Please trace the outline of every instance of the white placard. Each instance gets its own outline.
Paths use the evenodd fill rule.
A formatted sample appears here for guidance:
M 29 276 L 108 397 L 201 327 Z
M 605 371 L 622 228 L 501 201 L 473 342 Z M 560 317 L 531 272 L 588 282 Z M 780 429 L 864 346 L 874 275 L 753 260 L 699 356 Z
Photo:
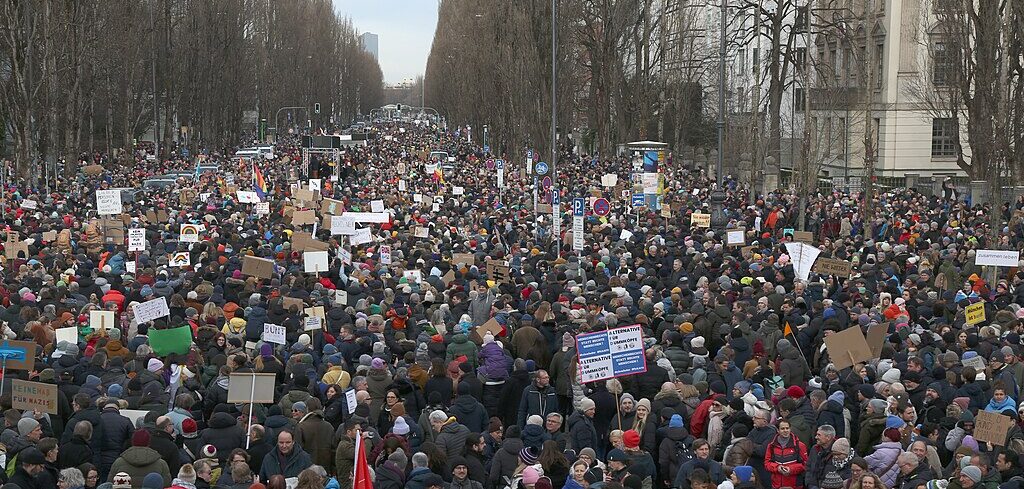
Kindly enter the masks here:
M 339 258 L 341 259 L 344 264 L 351 265 L 352 263 L 352 255 L 350 251 L 346 249 L 340 248 L 338 254 Z
M 373 240 L 370 228 L 359 228 L 350 238 L 350 243 L 353 245 L 359 245 L 372 242 Z
M 78 344 L 78 329 L 75 325 L 71 327 L 60 328 L 55 330 L 56 336 L 56 340 L 59 344 L 60 341 L 66 341 L 72 344 Z
M 207 192 L 203 193 L 200 193 L 200 200 L 201 202 L 205 202 L 209 199 L 212 194 L 213 193 Z
M 237 198 L 240 203 L 248 203 L 255 204 L 260 202 L 258 194 L 254 191 L 244 191 L 240 190 L 236 192 Z
M 745 244 L 745 230 L 741 229 L 737 230 L 730 230 L 726 232 L 727 244 L 730 245 L 741 245 Z
M 24 199 L 19 206 L 23 209 L 36 210 L 39 204 L 34 200 L 28 199 Z
M 320 317 L 314 316 L 306 317 L 304 323 L 304 330 L 308 331 L 320 329 L 322 328 L 322 322 Z
M 169 308 L 165 297 L 159 297 L 159 298 L 133 305 L 133 311 L 136 322 L 140 324 L 163 317 L 169 316 Z
M 463 195 L 464 193 L 464 188 L 460 186 L 453 186 L 452 190 L 452 194 L 456 196 Z
M 616 186 L 618 177 L 616 174 L 606 174 L 601 177 L 601 181 L 602 187 L 610 188 Z
M 787 251 L 793 264 L 795 274 L 798 279 L 808 281 L 809 274 L 814 263 L 821 251 L 821 250 L 809 244 L 797 242 L 786 242 L 785 245 Z
M 581 383 L 592 382 L 622 376 L 643 373 L 647 371 L 643 341 L 642 329 L 638 324 L 594 333 L 583 334 L 577 335 L 578 355 L 578 364 L 580 368 Z
M 255 213 L 258 215 L 270 215 L 270 206 L 269 202 L 257 202 L 255 205 Z
M 345 391 L 346 406 L 349 414 L 353 414 L 357 406 L 357 400 L 355 388 L 351 388 Z
M 283 326 L 267 323 L 265 323 L 263 333 L 263 342 L 272 343 L 283 345 L 286 343 L 286 328 Z
M 321 179 L 309 179 L 308 184 L 309 190 L 312 192 L 321 192 L 322 184 Z
M 328 271 L 328 251 L 306 251 L 303 253 L 304 265 L 304 271 L 307 273 L 319 273 Z
M 406 182 L 403 180 L 399 180 L 398 186 L 398 190 L 403 192 L 406 191 Z
M 418 227 L 414 229 L 414 237 L 419 238 L 429 238 L 429 228 L 425 226 Z
M 355 225 L 356 225 L 355 221 L 349 217 L 344 215 L 338 216 L 331 216 L 331 223 L 330 230 L 332 235 L 353 235 L 356 231 Z
M 659 183 L 659 175 L 660 174 L 656 173 L 647 172 L 642 174 L 641 179 L 641 186 L 645 189 L 643 193 L 655 193 Z M 653 191 L 648 192 L 649 188 Z
M 348 305 L 348 296 L 347 291 L 341 290 L 335 290 L 335 304 L 340 305 Z
M 115 315 L 113 311 L 97 310 L 92 310 L 90 313 L 90 319 L 89 326 L 95 331 L 110 329 L 114 327 Z
M 379 224 L 388 223 L 390 220 L 390 214 L 386 212 L 344 212 L 343 216 L 347 217 L 358 223 L 375 223 Z
M 132 228 L 128 230 L 128 251 L 132 252 L 135 251 L 144 251 L 146 248 L 145 229 L 139 228 Z
M 432 212 L 439 212 L 440 208 L 440 204 L 436 201 L 432 203 Z
M 120 190 L 96 190 L 96 196 L 97 212 L 101 215 L 106 215 L 119 214 L 123 212 L 123 208 L 121 200 L 121 195 Z
M 994 266 L 1017 267 L 1020 257 L 1020 251 L 994 250 L 977 250 L 975 260 L 976 265 L 983 266 Z
M 183 243 L 198 243 L 200 240 L 200 229 L 198 225 L 185 223 L 180 225 L 179 241 Z
M 392 262 L 392 250 L 391 246 L 385 245 L 380 247 L 379 251 L 380 257 L 380 263 L 384 265 L 390 265 Z
M 422 277 L 422 272 L 418 270 L 403 270 L 403 275 L 407 280 L 408 282 L 417 284 L 421 283 Z
M 418 194 L 418 193 L 413 195 L 413 201 L 417 203 L 421 203 L 423 201 L 423 197 L 422 194 Z
M 169 266 L 178 267 L 185 267 L 191 265 L 190 252 L 177 252 L 169 256 L 168 263 Z
M 620 240 L 627 241 L 633 236 L 633 233 L 628 230 L 624 229 L 623 229 L 620 234 Z
M 130 274 L 136 274 L 137 272 L 137 265 L 136 261 L 126 261 L 125 264 L 126 272 Z
M 374 213 L 381 213 L 385 212 L 385 208 L 383 200 L 372 200 L 371 203 L 371 211 Z

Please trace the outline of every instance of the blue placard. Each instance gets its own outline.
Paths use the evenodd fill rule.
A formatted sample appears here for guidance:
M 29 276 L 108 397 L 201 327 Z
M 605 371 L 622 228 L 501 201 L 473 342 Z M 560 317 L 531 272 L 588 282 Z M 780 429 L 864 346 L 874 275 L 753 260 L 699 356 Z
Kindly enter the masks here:
M 631 200 L 633 207 L 641 207 L 645 205 L 645 199 L 644 194 L 633 194 Z
M 640 324 L 598 332 L 578 335 L 576 339 L 581 379 L 584 383 L 591 382 L 628 375 L 647 372 L 646 359 L 644 353 L 643 334 Z

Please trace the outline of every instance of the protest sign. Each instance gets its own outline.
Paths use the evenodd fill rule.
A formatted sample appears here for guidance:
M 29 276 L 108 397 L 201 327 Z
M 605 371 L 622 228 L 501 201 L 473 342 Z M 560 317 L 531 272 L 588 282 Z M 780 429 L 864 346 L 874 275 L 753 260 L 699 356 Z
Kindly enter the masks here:
M 1002 414 L 979 410 L 975 420 L 975 425 L 973 433 L 975 440 L 980 441 L 987 442 L 993 445 L 1005 446 L 1007 433 L 1015 424 L 1012 418 Z
M 344 215 L 334 215 L 330 217 L 330 231 L 332 235 L 353 235 L 356 231 L 355 225 L 356 225 L 355 221 L 349 217 Z
M 267 279 L 271 278 L 273 274 L 274 266 L 273 260 L 245 255 L 247 256 L 243 256 L 243 264 L 241 272 L 244 275 Z
M 294 307 L 294 312 L 301 311 L 304 307 L 304 303 L 302 299 L 290 297 L 283 297 L 282 302 L 283 308 L 287 311 L 293 312 L 292 311 Z
M 883 323 L 869 326 L 866 339 L 874 359 L 880 357 L 888 332 L 889 323 Z
M 304 331 L 308 331 L 320 329 L 322 328 L 322 319 L 314 316 L 315 317 L 309 317 L 305 318 L 304 325 Z
M 42 240 L 45 242 L 52 242 L 57 240 L 58 235 L 56 231 L 46 231 L 42 233 Z
M 593 382 L 621 376 L 643 373 L 648 370 L 644 353 L 643 336 L 640 324 L 630 326 L 592 333 L 578 335 L 576 341 L 581 383 Z
M 307 273 L 317 273 L 326 272 L 328 269 L 328 251 L 308 251 L 303 253 L 304 267 L 304 271 Z
M 504 328 L 502 326 L 496 319 L 492 318 L 477 328 L 476 331 L 480 336 L 482 338 L 485 334 L 489 332 L 496 338 L 497 338 Z
M 95 331 L 104 331 L 115 327 L 115 315 L 114 311 L 98 310 L 92 310 L 90 313 L 90 327 Z
M 255 213 L 258 215 L 270 215 L 270 206 L 269 202 L 257 202 L 255 206 Z
M 414 233 L 414 237 L 419 238 L 429 238 L 429 228 L 424 226 L 420 226 L 415 228 Z
M 141 410 L 122 409 L 118 410 L 119 414 L 128 418 L 134 428 L 138 429 L 142 428 L 140 421 L 144 419 L 146 415 L 151 411 L 147 410 Z
M 185 223 L 180 225 L 179 241 L 183 243 L 198 243 L 200 239 L 200 231 L 198 225 Z
M 9 370 L 33 370 L 35 367 L 35 354 L 38 344 L 33 341 L 26 341 L 8 340 L 0 344 L 0 354 L 3 354 L 6 359 L 3 363 L 4 367 Z
M 128 251 L 132 252 L 135 251 L 144 251 L 146 247 L 145 229 L 139 228 L 133 228 L 128 230 Z
M 982 372 L 986 369 L 985 359 L 978 355 L 968 358 L 962 360 L 961 363 L 965 368 L 970 367 L 974 368 L 978 372 Z
M 809 244 L 813 244 L 814 236 L 812 232 L 802 231 L 793 231 L 793 241 L 805 243 Z
M 710 227 L 711 218 L 710 214 L 697 213 L 693 213 L 691 216 L 691 226 L 695 227 L 706 228 Z
M 340 248 L 338 251 L 338 256 L 344 264 L 351 265 L 352 263 L 352 254 L 348 249 Z
M 615 174 L 606 174 L 601 177 L 601 183 L 602 187 L 611 188 L 616 186 L 618 182 L 618 176 Z
M 346 407 L 347 411 L 350 415 L 354 413 L 357 406 L 357 401 L 356 392 L 354 388 L 350 388 L 345 391 Z
M 153 350 L 156 356 L 165 356 L 173 353 L 180 354 L 187 354 L 192 344 L 192 334 L 191 327 L 187 325 L 183 325 L 175 328 L 167 329 L 149 329 L 149 343 Z
M 823 257 L 819 257 L 815 262 L 812 271 L 822 275 L 834 275 L 845 278 L 848 278 L 852 272 L 852 263 L 847 261 Z
M 745 229 L 737 229 L 735 230 L 728 230 L 726 233 L 726 244 L 732 246 L 741 246 L 746 244 L 745 237 Z
M 840 371 L 860 362 L 865 362 L 874 358 L 871 349 L 859 327 L 850 327 L 840 332 L 829 334 L 824 340 L 831 363 Z
M 312 251 L 325 251 L 329 249 L 329 244 L 314 239 L 311 234 L 299 231 L 294 231 L 291 236 L 292 250 L 297 252 Z
M 372 223 L 379 224 L 388 223 L 390 220 L 390 214 L 382 211 L 383 212 L 345 212 L 343 215 L 350 218 L 357 223 Z
M 974 325 L 982 322 L 986 320 L 984 304 L 982 301 L 968 306 L 965 310 L 965 322 L 970 325 Z
M 1016 267 L 1018 266 L 1020 255 L 1019 251 L 993 250 L 976 250 L 975 264 L 981 266 L 993 266 Z
M 286 343 L 286 327 L 269 323 L 265 323 L 262 337 L 264 342 L 273 343 L 283 345 Z
M 35 200 L 29 199 L 24 199 L 19 206 L 23 209 L 30 210 L 34 210 L 38 208 L 38 204 Z
M 321 201 L 320 212 L 323 214 L 340 215 L 343 211 L 344 207 L 344 203 L 342 201 L 326 198 Z
M 392 265 L 392 250 L 391 246 L 384 245 L 379 248 L 380 260 L 381 264 L 386 265 Z
M 808 280 L 809 274 L 813 265 L 821 251 L 821 250 L 809 244 L 798 242 L 785 242 L 785 246 L 793 265 L 794 271 L 797 278 L 801 280 Z
M 276 381 L 276 374 L 270 373 L 232 373 L 229 378 L 228 396 L 227 403 L 274 403 L 274 392 Z
M 57 405 L 58 394 L 57 385 L 38 382 L 27 381 L 18 379 L 12 379 L 11 384 L 12 408 L 24 411 L 35 411 L 57 415 L 58 414 Z
M 475 264 L 475 259 L 473 253 L 454 253 L 452 259 L 452 264 L 457 265 L 463 264 L 467 266 L 471 266 Z
M 317 222 L 315 211 L 311 210 L 302 210 L 300 211 L 295 211 L 292 216 L 291 224 L 295 226 L 312 225 Z
M 364 244 L 372 242 L 373 240 L 370 228 L 360 228 L 355 230 L 357 231 L 349 238 L 351 244 L 355 246 Z
M 140 324 L 166 316 L 170 314 L 169 308 L 165 297 L 160 297 L 144 302 L 133 305 L 133 312 L 136 322 Z
M 383 200 L 372 200 L 371 203 L 371 211 L 374 213 L 381 213 L 385 212 L 385 208 Z
M 168 265 L 175 267 L 186 267 L 191 265 L 191 260 L 190 253 L 186 251 L 182 252 L 177 252 L 173 254 L 168 257 Z
M 239 203 L 256 204 L 261 202 L 261 201 L 256 191 L 244 191 L 240 190 L 236 192 L 236 195 Z
M 65 341 L 76 344 L 78 343 L 78 328 L 75 326 L 70 326 L 72 327 L 59 328 L 55 330 L 55 337 L 57 342 Z
M 120 190 L 96 190 L 96 202 L 98 214 L 103 215 L 121 214 L 123 209 Z

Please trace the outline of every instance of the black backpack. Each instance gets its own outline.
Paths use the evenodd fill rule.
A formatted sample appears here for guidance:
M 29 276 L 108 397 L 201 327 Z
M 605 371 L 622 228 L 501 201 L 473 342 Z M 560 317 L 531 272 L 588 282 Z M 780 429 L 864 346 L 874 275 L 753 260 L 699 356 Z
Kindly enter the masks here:
M 687 462 L 695 458 L 695 452 L 691 449 L 690 444 L 686 439 L 675 442 L 675 452 L 676 468 L 680 467 Z

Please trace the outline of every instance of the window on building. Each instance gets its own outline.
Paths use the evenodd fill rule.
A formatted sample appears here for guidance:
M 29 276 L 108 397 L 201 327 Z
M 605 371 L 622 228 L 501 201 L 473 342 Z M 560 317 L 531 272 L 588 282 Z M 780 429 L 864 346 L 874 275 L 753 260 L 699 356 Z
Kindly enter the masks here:
M 802 73 L 806 65 L 807 59 L 807 49 L 803 47 L 799 47 L 794 49 L 794 63 L 797 71 Z
M 797 112 L 803 112 L 806 107 L 806 101 L 803 87 L 796 87 L 794 90 L 794 110 Z
M 756 72 L 757 67 L 760 62 L 760 49 L 758 48 L 754 48 L 753 51 L 753 57 L 751 65 L 752 67 L 752 73 Z
M 806 5 L 797 8 L 797 14 L 795 22 L 794 27 L 795 32 L 801 33 L 806 31 L 808 23 L 808 10 Z
M 933 43 L 932 48 L 932 78 L 934 86 L 947 86 L 951 81 L 954 65 L 954 57 L 951 47 L 945 42 L 938 41 Z
M 842 63 L 839 57 L 837 49 L 834 48 L 830 50 L 830 62 L 832 63 L 833 71 L 833 81 L 837 83 L 837 85 L 841 77 Z
M 950 157 L 956 155 L 956 145 L 959 135 L 958 124 L 955 118 L 935 118 L 933 121 L 931 153 L 933 157 Z
M 737 65 L 738 71 L 741 76 L 746 73 L 746 54 L 747 54 L 745 49 L 739 49 L 737 53 Z
M 875 77 L 876 77 L 876 88 L 881 88 L 883 79 L 884 71 L 884 45 L 879 43 L 876 47 L 876 51 L 877 65 Z

